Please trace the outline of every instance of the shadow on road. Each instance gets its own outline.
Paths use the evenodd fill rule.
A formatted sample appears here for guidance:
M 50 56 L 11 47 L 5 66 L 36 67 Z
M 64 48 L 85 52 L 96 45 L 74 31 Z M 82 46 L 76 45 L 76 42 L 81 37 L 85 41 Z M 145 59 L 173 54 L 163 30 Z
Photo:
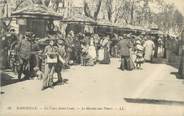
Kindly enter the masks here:
M 65 85 L 63 84 L 68 84 L 69 79 L 68 81 L 68 79 L 63 79 L 63 82 L 56 82 L 55 81 L 54 86 Z
M 176 79 L 184 79 L 178 72 L 172 72 L 169 74 L 174 75 L 176 76 Z
M 5 94 L 5 92 L 1 91 L 0 94 Z
M 1 79 L 1 85 L 0 86 L 6 86 L 12 84 L 14 84 L 18 82 L 21 82 L 21 80 L 16 79 L 13 77 L 3 72 L 1 72 L 0 81 Z
M 145 104 L 149 104 L 162 105 L 177 105 L 184 106 L 184 101 L 177 101 L 169 100 L 155 99 L 142 99 L 134 98 L 136 99 L 132 98 L 124 98 L 125 101 L 129 103 Z

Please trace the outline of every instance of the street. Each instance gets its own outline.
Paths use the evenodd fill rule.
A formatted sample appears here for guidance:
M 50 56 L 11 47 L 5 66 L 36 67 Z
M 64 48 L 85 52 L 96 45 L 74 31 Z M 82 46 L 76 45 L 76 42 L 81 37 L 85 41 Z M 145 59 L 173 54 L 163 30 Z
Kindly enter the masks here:
M 176 78 L 177 69 L 169 65 L 165 64 L 157 64 L 143 63 L 143 70 L 123 71 L 122 72 L 119 68 L 120 63 L 119 59 L 111 59 L 111 65 L 106 65 L 98 64 L 93 67 L 83 67 L 79 65 L 70 67 L 71 69 L 63 71 L 64 84 L 58 84 L 53 88 L 49 88 L 44 91 L 41 90 L 42 81 L 38 80 L 30 80 L 18 82 L 19 81 L 14 81 L 15 83 L 8 84 L 1 87 L 1 110 L 2 116 L 6 116 L 6 114 L 13 114 L 19 116 L 24 114 L 27 110 L 23 109 L 23 110 L 16 109 L 19 107 L 33 107 L 35 106 L 39 109 L 35 110 L 28 111 L 33 114 L 35 113 L 46 116 L 53 112 L 64 113 L 62 114 L 71 115 L 74 113 L 82 115 L 90 114 L 91 115 L 105 114 L 110 115 L 118 115 L 118 113 L 128 115 L 142 115 L 140 116 L 154 115 L 149 112 L 155 112 L 155 114 L 167 116 L 179 115 L 184 116 L 184 80 Z M 12 76 L 11 81 L 17 79 L 12 72 L 6 72 L 6 74 Z M 58 110 L 57 107 L 62 107 L 64 110 Z M 55 76 L 55 81 L 57 78 Z M 156 103 L 153 101 L 157 101 Z M 7 108 L 12 107 L 9 109 Z

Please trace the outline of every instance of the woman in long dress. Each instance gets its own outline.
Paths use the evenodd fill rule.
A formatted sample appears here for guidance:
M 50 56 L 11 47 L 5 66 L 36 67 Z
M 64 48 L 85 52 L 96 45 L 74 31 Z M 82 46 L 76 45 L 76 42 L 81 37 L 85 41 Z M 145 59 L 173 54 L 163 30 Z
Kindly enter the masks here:
M 104 64 L 109 64 L 110 63 L 110 59 L 109 46 L 109 37 L 103 37 L 101 41 L 100 42 L 99 57 L 99 63 Z
M 163 42 L 161 38 L 159 38 L 158 41 L 158 58 L 163 58 L 164 54 L 164 51 Z
M 85 42 L 81 44 L 81 50 L 82 48 L 81 53 L 81 65 L 84 66 L 94 66 L 94 62 L 92 57 L 89 52 L 92 52 L 88 49 L 90 49 L 90 47 L 88 43 Z
M 96 49 L 94 45 L 94 38 L 91 38 L 90 41 L 90 45 L 88 51 L 91 58 L 91 62 L 95 64 L 96 62 L 97 53 L 96 55 Z
M 146 40 L 143 46 L 144 46 L 144 51 L 145 49 L 144 56 L 145 61 L 150 62 L 151 62 L 153 58 L 155 45 L 153 41 L 149 39 L 147 40 Z

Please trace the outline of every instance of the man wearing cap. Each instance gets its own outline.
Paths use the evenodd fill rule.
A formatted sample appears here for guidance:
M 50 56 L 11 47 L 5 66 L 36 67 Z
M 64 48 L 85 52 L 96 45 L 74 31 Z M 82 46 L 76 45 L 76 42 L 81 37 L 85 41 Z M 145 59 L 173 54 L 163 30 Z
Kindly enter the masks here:
M 61 71 L 62 73 L 63 66 L 65 63 L 66 52 L 65 49 L 64 40 L 60 39 L 58 39 L 57 42 L 57 48 L 58 58 L 58 62 L 55 66 L 55 70 L 57 74 L 58 78 L 58 82 L 62 82 L 62 76 Z

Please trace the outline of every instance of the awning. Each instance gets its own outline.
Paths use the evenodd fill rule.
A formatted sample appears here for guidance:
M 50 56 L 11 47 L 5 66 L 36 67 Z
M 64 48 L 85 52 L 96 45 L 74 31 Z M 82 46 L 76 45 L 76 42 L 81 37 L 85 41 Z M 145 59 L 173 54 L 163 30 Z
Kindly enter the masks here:
M 107 27 L 113 27 L 113 24 L 110 22 L 109 21 L 100 19 L 101 20 L 97 20 L 96 26 L 99 26 L 104 27 L 102 26 Z
M 97 22 L 91 18 L 87 17 L 88 16 L 77 14 L 79 15 L 74 15 L 63 19 L 62 22 L 73 23 L 79 23 L 90 24 L 94 24 Z
M 46 19 L 61 20 L 63 19 L 63 16 L 62 16 L 51 9 L 50 9 L 47 7 L 43 5 L 35 4 L 28 6 L 16 11 L 12 12 L 11 16 L 15 18 L 31 18 Z

